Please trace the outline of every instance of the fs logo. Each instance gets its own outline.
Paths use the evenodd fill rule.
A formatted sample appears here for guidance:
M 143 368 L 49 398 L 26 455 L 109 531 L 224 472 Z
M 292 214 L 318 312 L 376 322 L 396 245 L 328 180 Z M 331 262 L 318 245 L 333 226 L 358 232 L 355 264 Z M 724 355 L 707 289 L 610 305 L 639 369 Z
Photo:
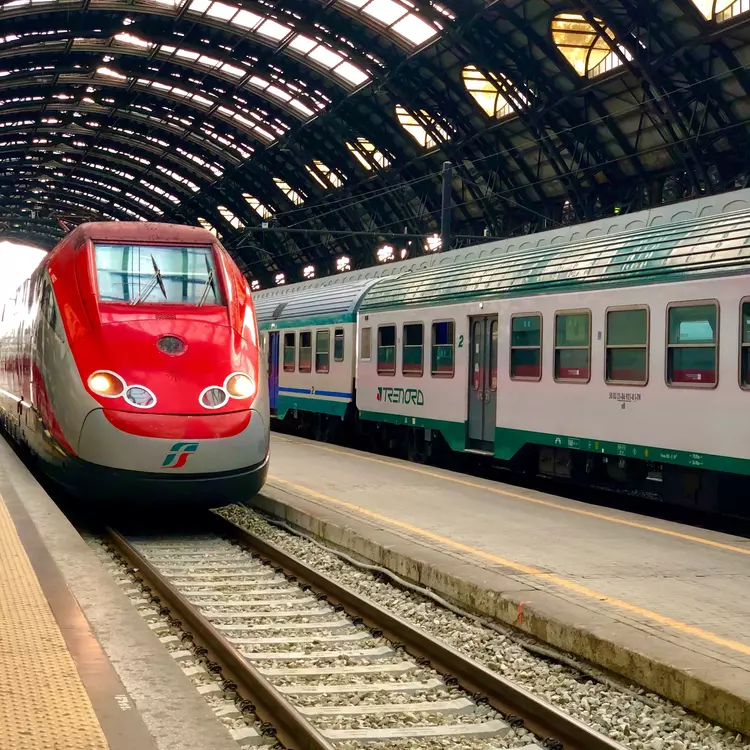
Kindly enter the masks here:
M 178 442 L 173 445 L 163 462 L 162 468 L 178 469 L 184 467 L 189 457 L 197 451 L 198 447 L 198 443 L 190 442 Z

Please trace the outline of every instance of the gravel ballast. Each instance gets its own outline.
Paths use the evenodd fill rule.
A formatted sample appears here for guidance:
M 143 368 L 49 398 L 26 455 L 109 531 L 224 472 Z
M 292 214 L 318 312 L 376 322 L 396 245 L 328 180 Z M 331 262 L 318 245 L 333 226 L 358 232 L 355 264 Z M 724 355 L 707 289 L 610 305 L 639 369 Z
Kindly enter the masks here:
M 374 573 L 358 568 L 317 544 L 271 524 L 261 515 L 243 506 L 231 505 L 216 511 L 222 516 L 291 554 L 307 565 L 331 577 L 448 644 L 611 738 L 634 750 L 750 750 L 750 745 L 742 737 L 713 724 L 658 696 L 644 693 L 639 689 L 620 689 L 614 684 L 595 681 L 577 670 L 530 653 L 510 634 L 504 634 L 448 610 L 426 597 L 393 584 Z M 501 740 L 432 741 L 427 747 L 465 750 L 523 746 L 523 736 L 513 730 Z M 373 750 L 399 750 L 424 747 L 424 740 L 404 740 L 397 743 L 376 743 L 367 746 Z M 412 674 L 404 677 L 404 681 L 420 679 Z M 348 742 L 337 745 L 342 750 L 349 750 Z

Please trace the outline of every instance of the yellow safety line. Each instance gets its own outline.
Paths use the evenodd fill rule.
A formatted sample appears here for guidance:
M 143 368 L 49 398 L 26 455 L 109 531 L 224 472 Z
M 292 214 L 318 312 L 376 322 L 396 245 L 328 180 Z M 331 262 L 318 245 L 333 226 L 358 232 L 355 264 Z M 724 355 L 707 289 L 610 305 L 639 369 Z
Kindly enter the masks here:
M 323 451 L 350 456 L 362 460 L 380 464 L 464 486 L 489 492 L 518 500 L 556 509 L 638 529 L 672 537 L 750 556 L 750 548 L 743 548 L 728 544 L 651 525 L 614 517 L 606 514 L 571 507 L 550 501 L 532 497 L 528 495 L 499 488 L 455 476 L 439 473 L 405 463 L 400 463 L 318 444 L 310 442 L 309 446 Z
M 327 503 L 339 506 L 379 521 L 404 530 L 434 542 L 438 542 L 455 550 L 467 553 L 484 560 L 548 582 L 592 600 L 620 609 L 711 643 L 750 656 L 750 646 L 718 635 L 675 619 L 604 594 L 557 575 L 520 563 L 506 559 L 410 524 L 324 494 L 302 485 L 269 475 L 268 481 L 281 485 L 281 489 L 290 488 L 303 495 Z

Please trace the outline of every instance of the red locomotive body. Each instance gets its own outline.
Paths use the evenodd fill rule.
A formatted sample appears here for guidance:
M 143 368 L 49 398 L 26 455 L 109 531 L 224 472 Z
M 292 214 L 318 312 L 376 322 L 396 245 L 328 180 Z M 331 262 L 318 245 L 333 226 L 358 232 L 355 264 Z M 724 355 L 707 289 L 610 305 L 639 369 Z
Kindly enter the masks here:
M 211 506 L 254 495 L 264 484 L 268 461 L 269 423 L 265 369 L 260 366 L 257 329 L 249 286 L 225 250 L 208 231 L 192 227 L 134 222 L 106 222 L 81 225 L 54 248 L 4 308 L 0 325 L 0 412 L 11 435 L 28 445 L 51 476 L 85 497 L 190 501 Z

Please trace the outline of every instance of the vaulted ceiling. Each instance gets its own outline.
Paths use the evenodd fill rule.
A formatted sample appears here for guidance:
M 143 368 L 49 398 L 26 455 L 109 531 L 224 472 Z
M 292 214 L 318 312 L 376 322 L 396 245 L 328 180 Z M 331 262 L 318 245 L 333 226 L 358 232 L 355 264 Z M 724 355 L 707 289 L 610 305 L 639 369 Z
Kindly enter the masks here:
M 219 235 L 257 287 L 434 250 L 439 225 L 442 162 L 453 162 L 453 231 L 459 235 L 503 235 L 527 232 L 747 184 L 750 148 L 750 5 L 747 0 L 493 0 L 257 0 L 11 0 L 0 5 L 0 235 L 51 247 L 70 225 L 94 219 L 171 221 L 208 226 Z M 404 232 L 426 238 L 399 242 L 388 234 Z M 266 221 L 273 232 L 250 231 Z

